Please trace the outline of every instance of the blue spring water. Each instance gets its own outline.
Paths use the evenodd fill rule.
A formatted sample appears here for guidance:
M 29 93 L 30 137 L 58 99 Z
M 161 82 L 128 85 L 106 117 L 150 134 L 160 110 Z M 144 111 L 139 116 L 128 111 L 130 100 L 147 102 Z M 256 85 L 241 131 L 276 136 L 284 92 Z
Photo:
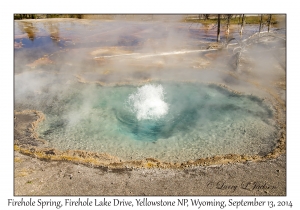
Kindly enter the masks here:
M 275 123 L 272 109 L 259 98 L 254 96 L 234 94 L 221 86 L 192 83 L 153 83 L 138 87 L 130 86 L 103 87 L 90 85 L 85 85 L 83 89 L 79 88 L 73 88 L 54 106 L 45 110 L 46 120 L 40 125 L 39 130 L 41 137 L 47 140 L 55 147 L 62 149 L 81 149 L 99 152 L 106 152 L 124 159 L 140 159 L 152 157 L 165 161 L 185 161 L 198 158 L 232 153 L 239 154 L 266 154 L 272 150 L 277 140 L 277 128 Z

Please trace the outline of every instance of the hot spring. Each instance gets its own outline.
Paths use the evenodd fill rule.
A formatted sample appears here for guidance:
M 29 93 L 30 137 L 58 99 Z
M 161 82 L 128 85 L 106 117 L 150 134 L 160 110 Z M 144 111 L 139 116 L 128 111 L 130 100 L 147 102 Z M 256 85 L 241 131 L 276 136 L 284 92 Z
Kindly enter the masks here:
M 113 20 L 81 19 L 21 20 L 15 21 L 14 30 L 14 79 L 15 113 L 29 110 L 26 117 L 15 117 L 15 144 L 30 149 L 35 146 L 38 138 L 46 140 L 47 144 L 41 144 L 38 149 L 79 150 L 96 153 L 107 153 L 117 158 L 111 161 L 128 160 L 144 160 L 148 158 L 154 158 L 164 162 L 180 163 L 198 159 L 231 154 L 255 156 L 265 156 L 276 150 L 284 151 L 286 139 L 281 137 L 285 131 L 285 81 L 286 75 L 285 60 L 285 28 L 258 34 L 259 24 L 246 24 L 241 37 L 238 25 L 230 29 L 230 36 L 225 36 L 226 25 L 222 24 L 220 44 L 216 43 L 217 28 L 210 24 L 194 24 L 173 19 L 169 21 L 157 19 L 153 20 L 140 20 L 126 20 L 117 18 Z M 33 119 L 35 110 L 45 114 L 45 120 L 31 127 L 32 120 L 28 124 L 31 129 L 24 128 L 25 119 Z
M 273 150 L 276 144 L 277 136 L 277 129 L 271 107 L 258 97 L 250 95 L 237 94 L 223 87 L 213 84 L 192 83 L 184 82 L 154 82 L 139 86 L 127 85 L 108 87 L 89 84 L 72 85 L 50 106 L 45 107 L 43 111 L 47 119 L 39 125 L 38 132 L 41 138 L 48 140 L 51 146 L 63 150 L 87 150 L 101 153 L 105 152 L 124 160 L 152 158 L 156 158 L 162 161 L 185 161 L 217 155 L 233 154 L 264 155 Z

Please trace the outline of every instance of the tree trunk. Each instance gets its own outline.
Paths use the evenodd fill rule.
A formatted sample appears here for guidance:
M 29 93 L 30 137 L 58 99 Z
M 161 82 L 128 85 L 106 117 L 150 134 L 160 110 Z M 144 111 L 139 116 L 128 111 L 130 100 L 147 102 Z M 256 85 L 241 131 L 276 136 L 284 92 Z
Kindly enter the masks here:
M 226 35 L 229 35 L 229 31 L 230 21 L 231 15 L 227 15 L 227 26 Z
M 268 33 L 270 29 L 272 15 L 270 13 L 268 21 Z
M 241 27 L 240 34 L 244 33 L 243 32 L 243 28 L 245 23 L 245 16 L 243 13 L 242 18 Z
M 262 26 L 262 21 L 263 15 L 261 14 L 260 24 L 259 29 L 259 34 L 261 32 Z
M 218 20 L 217 33 L 217 42 L 221 41 L 220 40 L 220 14 L 218 14 Z

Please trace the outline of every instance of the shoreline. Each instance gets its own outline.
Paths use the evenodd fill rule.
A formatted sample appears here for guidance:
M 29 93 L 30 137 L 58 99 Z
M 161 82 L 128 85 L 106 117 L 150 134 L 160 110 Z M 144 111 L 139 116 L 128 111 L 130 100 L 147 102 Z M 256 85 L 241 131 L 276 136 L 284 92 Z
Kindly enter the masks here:
M 213 166 L 200 166 L 184 169 L 166 169 L 154 168 L 148 169 L 144 168 L 136 169 L 115 169 L 96 167 L 89 167 L 79 164 L 63 161 L 44 161 L 15 152 L 15 167 L 14 196 L 41 196 L 45 195 L 50 196 L 153 196 L 223 196 L 227 196 L 231 195 L 240 196 L 286 196 L 286 156 L 282 155 L 275 159 L 261 162 L 250 162 Z

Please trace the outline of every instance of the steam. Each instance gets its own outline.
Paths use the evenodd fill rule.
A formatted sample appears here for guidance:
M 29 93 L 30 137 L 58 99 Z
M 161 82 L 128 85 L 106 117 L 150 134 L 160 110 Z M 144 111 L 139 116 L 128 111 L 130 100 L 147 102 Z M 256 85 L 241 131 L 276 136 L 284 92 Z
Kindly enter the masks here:
M 185 151 L 180 154 L 183 161 L 199 158 L 199 154 L 206 156 L 208 146 L 213 151 L 228 153 L 233 143 L 237 145 L 251 138 L 251 146 L 245 146 L 245 151 L 252 150 L 253 144 L 260 151 L 261 144 L 256 144 L 250 131 L 255 131 L 263 138 L 273 139 L 271 125 L 262 121 L 253 121 L 258 117 L 270 116 L 267 110 L 263 116 L 256 110 L 261 110 L 260 101 L 254 106 L 250 107 L 248 97 L 243 99 L 230 93 L 224 95 L 222 89 L 217 96 L 213 95 L 218 88 L 202 88 L 207 86 L 168 85 L 170 83 L 198 83 L 220 84 L 243 94 L 269 98 L 276 94 L 279 89 L 278 99 L 285 101 L 285 81 L 286 42 L 281 36 L 285 37 L 284 30 L 278 30 L 264 35 L 250 38 L 244 45 L 242 41 L 258 30 L 258 26 L 245 26 L 243 36 L 240 36 L 237 29 L 231 30 L 230 35 L 235 38 L 228 46 L 224 43 L 215 46 L 216 31 L 200 24 L 196 24 L 158 20 L 159 16 L 154 15 L 153 20 L 143 21 L 105 20 L 37 20 L 15 21 L 15 43 L 22 43 L 22 48 L 15 48 L 14 109 L 18 111 L 28 109 L 42 111 L 47 118 L 39 133 L 68 149 L 73 148 L 91 150 L 95 148 L 113 155 L 140 158 L 142 150 L 146 158 L 166 153 L 162 160 L 178 160 L 178 151 Z M 172 151 L 165 153 L 164 149 L 175 143 L 179 144 Z M 252 114 L 248 125 L 241 114 Z M 232 103 L 220 107 L 220 98 Z M 232 122 L 235 116 L 241 119 L 240 123 Z M 272 146 L 263 142 L 266 152 Z M 237 57 L 240 53 L 239 69 L 237 67 Z M 28 39 L 34 32 L 35 40 Z M 205 147 L 194 147 L 204 143 Z M 131 141 L 134 139 L 147 141 Z M 150 144 L 148 140 L 157 142 Z M 269 93 L 265 90 L 275 90 Z M 223 124 L 218 121 L 221 117 Z
M 163 85 L 156 85 L 148 84 L 141 87 L 134 93 L 129 96 L 128 101 L 129 107 L 132 112 L 135 113 L 138 120 L 156 120 L 161 118 L 167 114 L 169 109 L 169 105 L 164 101 L 164 90 L 162 86 Z
M 92 108 L 93 98 L 87 85 L 79 85 L 78 82 L 104 85 L 131 84 L 138 84 L 149 81 L 187 81 L 222 84 L 238 91 L 263 97 L 267 94 L 248 80 L 260 85 L 273 87 L 274 83 L 281 85 L 280 80 L 285 77 L 285 40 L 277 38 L 282 32 L 271 32 L 262 37 L 249 39 L 250 45 L 245 45 L 240 57 L 240 67 L 236 68 L 237 61 L 234 48 L 242 47 L 233 41 L 224 50 L 218 50 L 213 47 L 209 47 L 210 40 L 214 40 L 215 31 L 195 30 L 196 24 L 192 25 L 194 29 L 189 29 L 190 23 L 158 21 L 126 21 L 114 20 L 115 21 L 89 20 L 82 21 L 74 20 L 45 20 L 33 21 L 29 27 L 27 21 L 15 21 L 15 42 L 23 43 L 22 48 L 15 49 L 15 109 L 36 109 L 42 111 L 50 110 L 54 105 L 59 106 L 57 101 L 63 101 L 69 91 L 74 89 L 83 95 L 81 101 L 85 102 L 80 109 L 76 106 L 68 108 L 69 112 L 66 116 L 68 122 L 77 122 L 88 108 Z M 129 97 L 130 108 L 139 120 L 146 119 L 159 119 L 168 113 L 169 106 L 164 101 L 163 87 L 158 85 L 149 85 L 140 88 Z M 253 26 L 245 26 L 243 38 L 231 31 L 234 40 L 247 39 L 246 32 L 253 33 Z M 34 32 L 36 37 L 33 41 L 26 38 Z M 60 37 L 54 40 L 52 35 L 58 31 Z M 153 15 L 154 20 L 161 16 Z M 286 97 L 283 92 L 282 97 Z

